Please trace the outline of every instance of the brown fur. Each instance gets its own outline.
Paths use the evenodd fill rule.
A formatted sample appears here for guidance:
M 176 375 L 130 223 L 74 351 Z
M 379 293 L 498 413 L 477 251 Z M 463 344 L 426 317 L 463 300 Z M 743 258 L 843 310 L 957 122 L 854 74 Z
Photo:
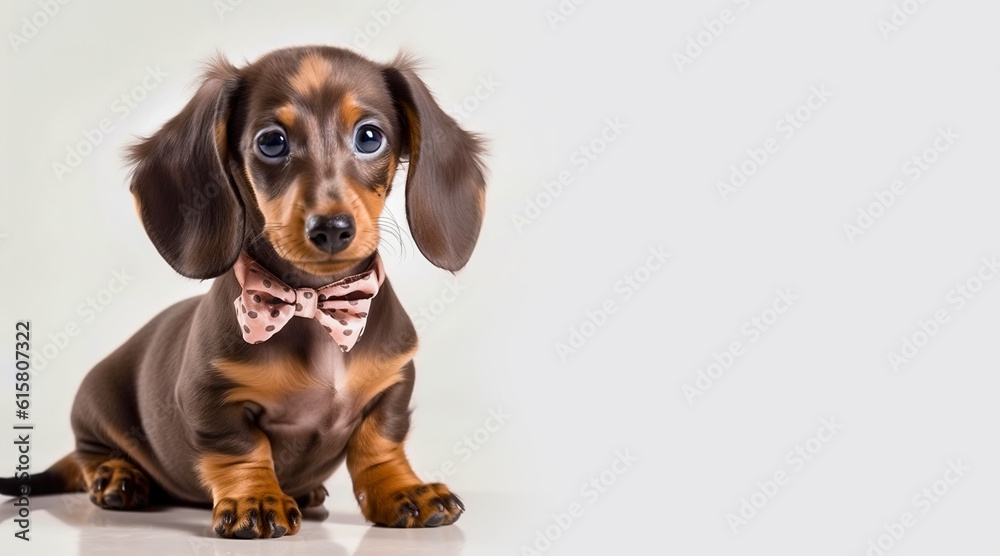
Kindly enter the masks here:
M 359 121 L 364 114 L 364 110 L 352 93 L 346 93 L 342 98 L 339 104 L 339 116 L 340 124 L 346 128 L 353 128 L 355 124 Z
M 293 104 L 287 104 L 278 108 L 275 112 L 276 119 L 287 128 L 295 126 L 296 116 L 296 112 Z
M 224 400 L 231 403 L 252 402 L 262 405 L 273 405 L 308 390 L 334 390 L 335 386 L 332 382 L 325 382 L 314 376 L 297 359 L 278 356 L 252 362 L 218 360 L 212 365 L 223 377 L 234 385 L 227 389 Z
M 90 501 L 103 508 L 126 510 L 142 508 L 148 504 L 150 493 L 150 485 L 147 476 L 131 462 L 121 458 L 103 459 L 96 456 L 82 459 L 81 471 L 86 485 L 89 485 Z
M 211 453 L 202 455 L 197 466 L 198 475 L 202 483 L 211 492 L 214 503 L 213 516 L 213 528 L 220 536 L 233 536 L 241 538 L 262 538 L 277 537 L 298 532 L 301 521 L 301 513 L 295 500 L 283 493 L 275 475 L 270 444 L 265 435 L 259 435 L 257 446 L 248 453 L 238 455 Z
M 398 527 L 412 527 L 433 526 L 454 523 L 465 509 L 462 501 L 442 484 L 424 485 L 413 471 L 405 455 L 399 431 L 394 429 L 390 418 L 381 405 L 355 432 L 348 446 L 347 466 L 352 478 L 355 496 L 364 515 L 370 521 Z M 387 396 L 390 400 L 398 390 Z
M 307 95 L 319 91 L 327 82 L 331 73 L 331 69 L 327 61 L 321 56 L 314 54 L 308 54 L 301 59 L 299 64 L 297 73 L 291 77 L 290 82 L 292 88 L 297 92 L 303 95 Z
M 371 522 L 389 526 L 422 527 L 453 523 L 465 508 L 444 485 L 424 485 L 412 471 L 404 452 L 414 381 L 415 331 L 387 278 L 371 303 L 365 334 L 349 353 L 342 353 L 315 319 L 293 318 L 268 341 L 252 346 L 241 337 L 232 303 L 241 291 L 231 267 L 242 250 L 291 287 L 319 287 L 368 268 L 379 243 L 378 221 L 398 165 L 408 159 L 406 210 L 417 246 L 433 264 L 454 272 L 464 266 L 471 254 L 482 220 L 484 183 L 478 138 L 464 131 L 439 108 L 405 56 L 381 65 L 336 47 L 305 47 L 275 51 L 240 69 L 222 60 L 213 61 L 193 99 L 156 134 L 132 147 L 132 192 L 145 230 L 162 257 L 184 277 L 217 278 L 206 295 L 183 301 L 162 312 L 86 375 L 71 410 L 77 451 L 37 477 L 42 491 L 87 489 L 102 508 L 136 509 L 158 494 L 163 500 L 212 505 L 214 531 L 226 537 L 253 538 L 294 534 L 300 527 L 299 505 L 318 505 L 326 497 L 323 483 L 346 458 L 362 512 Z M 310 216 L 350 213 L 357 231 L 349 245 L 333 254 L 314 247 L 304 228 Z M 361 121 L 379 127 L 385 147 L 363 155 L 355 152 L 354 133 Z M 257 135 L 278 128 L 290 146 L 287 155 L 267 157 L 255 144 Z M 13 493 L 17 483 L 3 478 L 0 492 Z

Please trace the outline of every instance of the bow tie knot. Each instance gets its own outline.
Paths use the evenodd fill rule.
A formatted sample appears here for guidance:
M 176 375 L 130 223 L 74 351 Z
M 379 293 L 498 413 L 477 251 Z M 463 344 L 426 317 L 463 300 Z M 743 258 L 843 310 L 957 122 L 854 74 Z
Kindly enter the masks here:
M 295 316 L 307 318 L 314 318 L 318 307 L 319 296 L 314 290 L 306 289 L 296 289 L 295 292 L 296 293 L 294 302 L 295 312 Z
M 380 257 L 376 254 L 372 265 L 368 270 L 317 289 L 305 288 L 291 288 L 279 280 L 242 252 L 233 269 L 242 288 L 241 295 L 234 300 L 238 320 L 244 339 L 249 343 L 261 343 L 275 334 L 293 317 L 316 319 L 338 344 L 342 351 L 347 352 L 353 347 L 364 331 L 371 302 L 384 279 L 384 270 Z

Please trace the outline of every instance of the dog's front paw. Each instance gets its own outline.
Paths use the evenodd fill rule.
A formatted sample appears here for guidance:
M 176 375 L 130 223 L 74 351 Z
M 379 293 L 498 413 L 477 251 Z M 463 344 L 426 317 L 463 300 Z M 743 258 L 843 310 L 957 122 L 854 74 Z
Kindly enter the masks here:
M 213 530 L 222 537 L 247 539 L 260 538 L 276 538 L 297 533 L 301 524 L 301 513 L 295 500 L 281 492 L 271 493 L 264 492 L 258 495 L 221 498 L 215 505 L 213 512 Z
M 413 528 L 420 527 L 434 527 L 451 524 L 457 521 L 466 508 L 457 495 L 453 494 L 445 485 L 438 483 L 415 485 L 397 490 L 380 493 L 358 492 L 358 501 L 366 518 L 376 524 L 385 526 Z
M 90 499 L 93 503 L 101 508 L 119 510 L 130 510 L 143 508 L 148 504 L 150 488 L 149 482 L 145 473 L 126 460 L 120 459 L 111 459 L 96 467 L 93 476 L 89 489 Z

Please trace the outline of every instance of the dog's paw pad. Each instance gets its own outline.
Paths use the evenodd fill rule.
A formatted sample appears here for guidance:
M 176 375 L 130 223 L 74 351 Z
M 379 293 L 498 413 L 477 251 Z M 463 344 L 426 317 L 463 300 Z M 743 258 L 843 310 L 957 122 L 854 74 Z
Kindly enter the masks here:
M 106 461 L 96 468 L 89 489 L 90 500 L 96 505 L 105 509 L 128 510 L 143 508 L 148 504 L 150 488 L 148 479 L 144 473 L 128 461 L 117 459 Z
M 435 527 L 455 523 L 466 509 L 457 495 L 453 494 L 445 485 L 438 483 L 411 486 L 392 493 L 382 501 L 374 500 L 369 519 L 377 524 L 399 528 Z
M 268 493 L 257 496 L 227 497 L 219 500 L 213 510 L 213 530 L 221 537 L 246 539 L 261 538 L 275 538 L 298 532 L 301 520 L 301 513 L 295 500 L 281 493 Z

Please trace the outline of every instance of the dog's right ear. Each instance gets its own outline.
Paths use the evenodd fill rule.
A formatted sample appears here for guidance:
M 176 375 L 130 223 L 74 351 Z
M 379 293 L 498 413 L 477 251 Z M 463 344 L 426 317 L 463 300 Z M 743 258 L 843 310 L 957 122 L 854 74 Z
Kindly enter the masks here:
M 137 209 L 148 236 L 162 257 L 179 273 L 187 277 L 201 279 L 216 277 L 232 267 L 240 252 L 244 237 L 244 210 L 229 172 L 228 147 L 229 119 L 240 82 L 239 71 L 221 57 L 212 61 L 197 92 L 179 114 L 170 120 L 156 133 L 129 148 L 129 160 L 134 166 L 130 189 L 135 198 Z

